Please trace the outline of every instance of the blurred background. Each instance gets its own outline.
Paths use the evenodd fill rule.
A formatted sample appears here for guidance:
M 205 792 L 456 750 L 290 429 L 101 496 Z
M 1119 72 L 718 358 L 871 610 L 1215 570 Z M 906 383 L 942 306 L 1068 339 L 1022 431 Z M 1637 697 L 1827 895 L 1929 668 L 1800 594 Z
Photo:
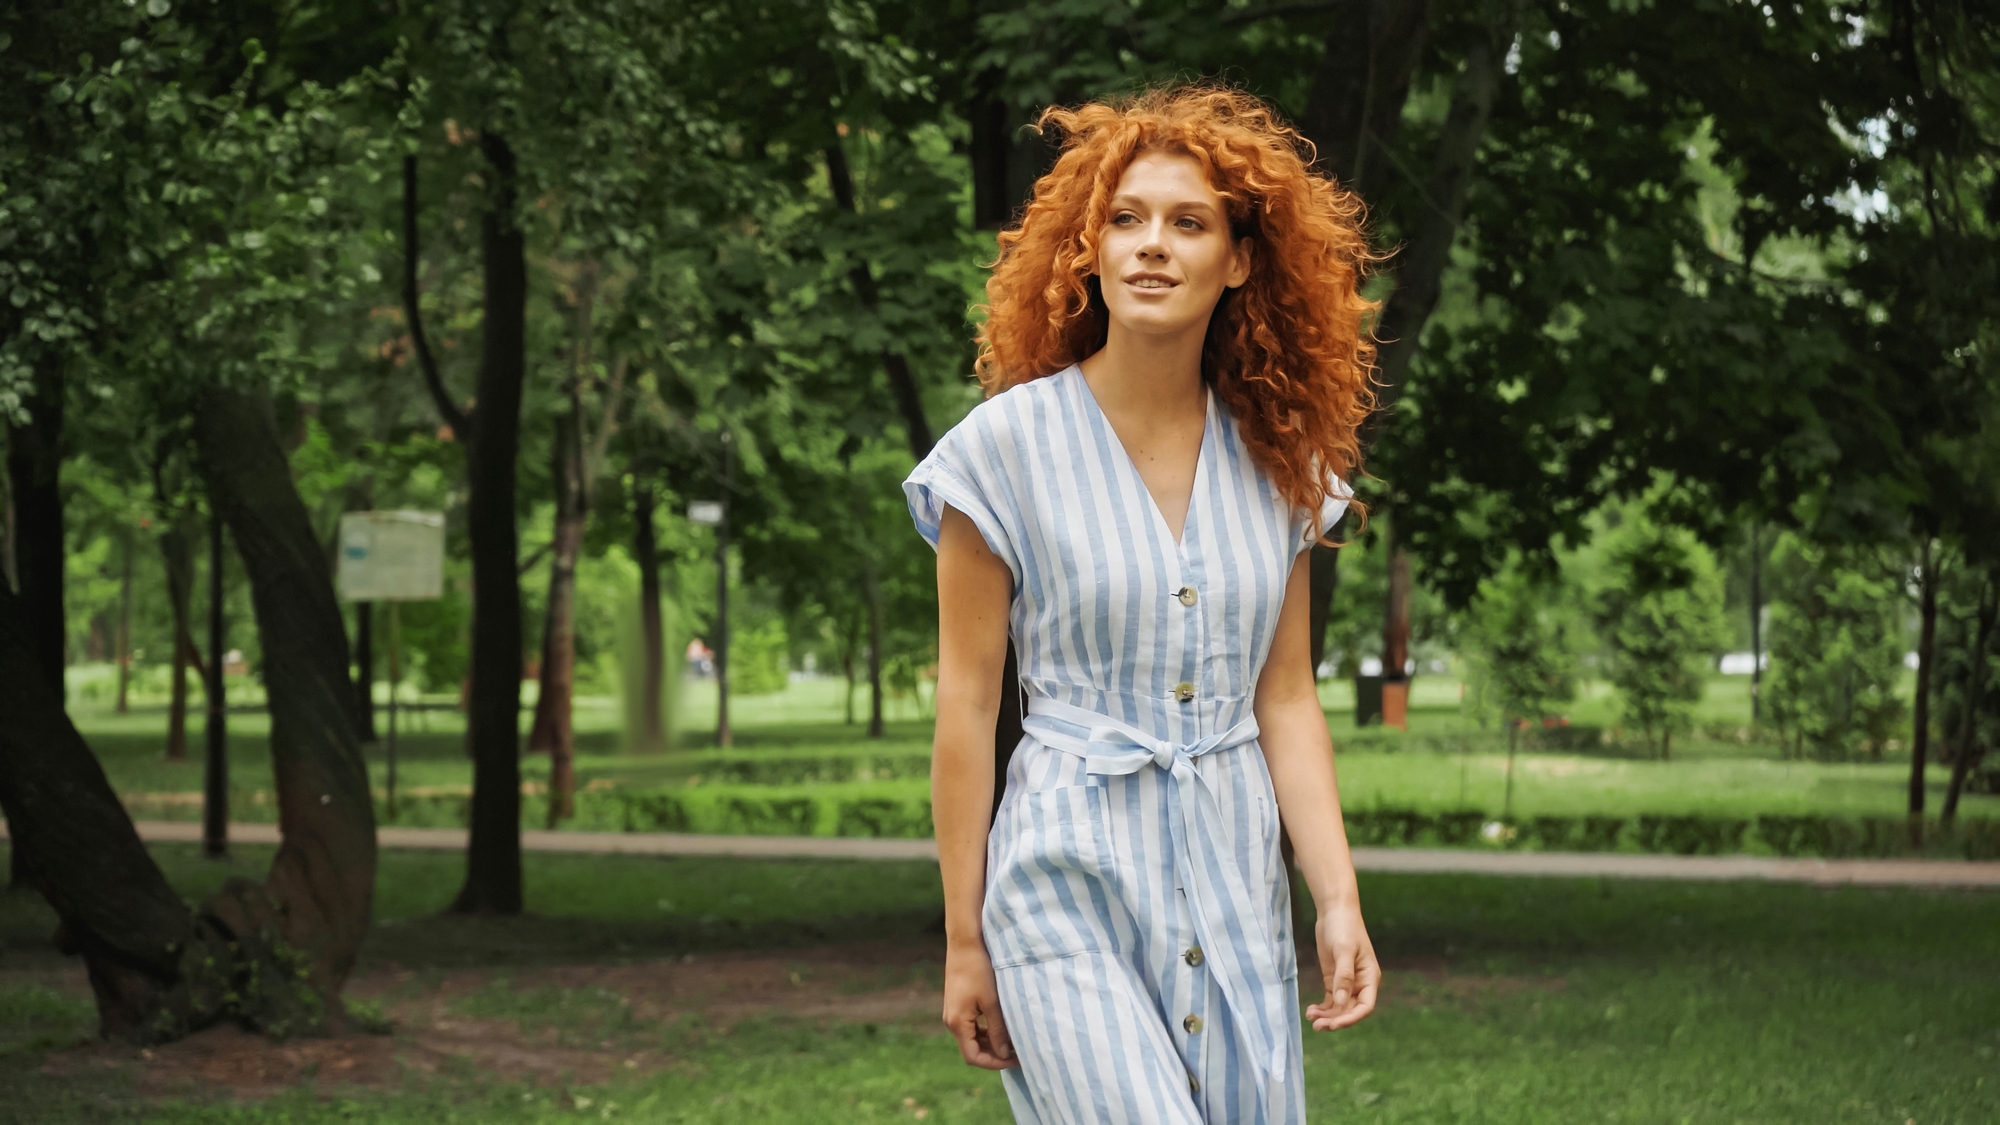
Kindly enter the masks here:
M 2000 1120 L 2000 754 L 2000 103 L 2000 13 L 1972 0 L 1034 0 L 606 0 L 602 2 L 83 0 L 0 12 L 0 403 L 7 461 L 0 634 L 0 786 L 13 879 L 0 916 L 0 1120 L 1006 1121 L 997 1076 L 964 1068 L 936 1022 L 943 951 L 927 777 L 937 647 L 933 556 L 909 524 L 899 481 L 980 396 L 970 374 L 986 264 L 1056 150 L 1032 127 L 1039 110 L 1183 80 L 1219 81 L 1266 97 L 1370 215 L 1382 406 L 1365 431 L 1368 519 L 1313 553 L 1314 652 L 1352 841 L 1367 852 L 1362 899 L 1391 981 L 1373 1020 L 1306 1045 L 1315 1121 Z M 353 601 L 356 512 L 440 514 L 443 560 L 426 595 Z M 1550 854 L 1591 857 L 1568 878 L 1532 875 Z M 229 938 L 219 978 L 183 955 Z

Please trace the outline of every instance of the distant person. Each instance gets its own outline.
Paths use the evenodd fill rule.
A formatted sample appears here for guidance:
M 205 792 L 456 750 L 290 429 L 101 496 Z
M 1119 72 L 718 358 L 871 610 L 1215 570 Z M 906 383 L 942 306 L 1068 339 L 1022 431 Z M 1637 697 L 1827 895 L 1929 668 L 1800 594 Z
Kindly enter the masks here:
M 1373 352 L 1357 287 L 1370 258 L 1357 199 L 1309 170 L 1307 145 L 1254 97 L 1197 86 L 1042 115 L 1064 144 L 1017 226 L 1001 234 L 977 368 L 988 396 L 904 482 L 915 523 L 938 551 L 940 648 L 933 792 L 948 934 L 944 1016 L 969 1064 L 1000 1070 L 1018 1122 L 1304 1122 L 1302 1030 L 1281 821 L 1320 913 L 1315 940 L 1327 988 L 1305 1014 L 1316 1029 L 1345 1028 L 1373 1011 L 1381 974 L 1362 917 L 1340 811 L 1331 746 L 1308 655 L 1308 551 L 1349 507 Z M 993 739 L 1009 635 L 1017 647 L 1027 715 L 995 813 Z

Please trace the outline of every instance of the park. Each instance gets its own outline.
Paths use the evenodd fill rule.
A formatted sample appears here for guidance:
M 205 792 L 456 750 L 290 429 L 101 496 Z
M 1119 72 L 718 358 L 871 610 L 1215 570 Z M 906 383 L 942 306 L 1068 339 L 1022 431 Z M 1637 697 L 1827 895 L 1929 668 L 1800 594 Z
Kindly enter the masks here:
M 1194 83 L 1263 98 L 1310 162 L 1365 207 L 1373 409 L 1360 424 L 1355 510 L 1301 555 L 1312 670 L 1384 991 L 1367 1021 L 1305 1038 L 1305 1100 L 1315 1122 L 1995 1121 L 2000 1111 L 2000 328 L 2000 20 L 1979 3 L 1554 0 L 1069 0 L 323 4 L 84 0 L 0 16 L 0 410 L 7 470 L 0 488 L 0 1121 L 1013 1121 L 1000 1076 L 966 1066 L 944 1026 L 947 891 L 942 884 L 940 558 L 918 533 L 902 483 L 977 405 L 989 273 L 1059 152 L 1042 111 Z M 1313 933 L 1314 899 L 1292 871 L 1293 927 Z M 1002 761 L 1023 730 L 1018 697 L 999 712 Z M 1323 986 L 1305 937 L 1300 1004 Z

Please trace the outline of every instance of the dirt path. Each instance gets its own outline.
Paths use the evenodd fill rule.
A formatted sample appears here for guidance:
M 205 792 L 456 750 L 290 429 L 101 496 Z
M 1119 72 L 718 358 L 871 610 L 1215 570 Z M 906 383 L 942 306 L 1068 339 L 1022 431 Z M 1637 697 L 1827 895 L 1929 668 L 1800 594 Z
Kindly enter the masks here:
M 717 953 L 624 964 L 584 964 L 511 969 L 411 970 L 388 964 L 357 976 L 347 989 L 348 1000 L 377 1007 L 390 1026 L 389 1033 L 275 1043 L 230 1027 L 216 1028 L 166 1046 L 146 1050 L 92 1041 L 48 1052 L 41 1069 L 47 1075 L 86 1080 L 93 1074 L 123 1074 L 143 1097 L 264 1099 L 311 1081 L 325 1087 L 397 1088 L 436 1077 L 501 1076 L 504 1081 L 564 1089 L 601 1083 L 620 1073 L 648 1073 L 672 1066 L 677 1036 L 724 1034 L 743 1019 L 765 1017 L 935 1027 L 941 1004 L 942 946 L 927 942 L 829 946 L 770 953 Z M 37 985 L 88 994 L 81 970 L 70 974 L 34 973 Z M 25 982 L 28 974 L 0 973 L 0 985 Z

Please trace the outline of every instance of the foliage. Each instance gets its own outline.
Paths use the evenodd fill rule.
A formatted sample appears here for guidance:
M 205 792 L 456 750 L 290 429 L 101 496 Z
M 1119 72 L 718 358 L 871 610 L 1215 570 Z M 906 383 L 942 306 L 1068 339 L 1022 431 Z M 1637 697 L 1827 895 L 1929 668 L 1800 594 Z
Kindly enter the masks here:
M 1772 718 L 1798 751 L 1828 758 L 1863 749 L 1879 757 L 1904 717 L 1904 703 L 1896 691 L 1908 642 L 1902 593 L 1897 575 L 1862 552 L 1826 547 L 1789 534 L 1778 542 L 1773 557 L 1774 596 L 1770 621 L 1771 671 L 1765 688 Z
M 789 644 L 783 620 L 773 617 L 752 628 L 732 630 L 730 654 L 730 683 L 732 695 L 754 696 L 782 690 L 788 682 L 789 666 Z
M 1576 662 L 1560 584 L 1519 564 L 1484 583 L 1459 636 L 1469 669 L 1469 702 L 1476 711 L 1514 725 L 1522 722 L 1535 723 L 1551 713 L 1551 707 L 1575 698 Z
M 1598 635 L 1608 654 L 1611 680 L 1620 691 L 1626 722 L 1641 728 L 1663 759 L 1668 756 L 1672 733 L 1686 727 L 1694 705 L 1701 697 L 1706 671 L 1723 639 L 1721 577 L 1712 557 L 1688 532 L 1641 517 L 1629 517 L 1610 534 L 1605 585 L 1594 594 L 1592 606 Z

